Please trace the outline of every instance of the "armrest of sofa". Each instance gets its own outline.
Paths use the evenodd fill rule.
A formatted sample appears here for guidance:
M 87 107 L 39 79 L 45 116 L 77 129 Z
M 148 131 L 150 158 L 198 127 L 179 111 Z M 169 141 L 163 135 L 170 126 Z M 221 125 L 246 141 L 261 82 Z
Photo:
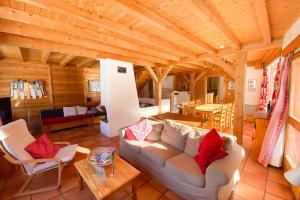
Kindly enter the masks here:
M 245 152 L 243 148 L 239 145 L 235 143 L 232 148 L 228 151 L 229 155 L 222 159 L 217 160 L 212 163 L 212 164 L 207 167 L 205 178 L 206 182 L 206 186 L 204 187 L 219 187 L 224 185 L 228 183 L 234 175 L 240 164 L 245 155 Z
M 125 136 L 125 131 L 128 126 L 124 127 L 123 127 L 119 129 L 119 132 L 120 140 L 123 141 Z

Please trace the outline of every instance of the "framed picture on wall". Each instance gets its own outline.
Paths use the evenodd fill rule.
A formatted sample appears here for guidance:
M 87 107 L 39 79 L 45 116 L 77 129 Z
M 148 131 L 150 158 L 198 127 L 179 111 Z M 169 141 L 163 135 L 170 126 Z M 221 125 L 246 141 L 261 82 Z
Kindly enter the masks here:
M 257 84 L 257 80 L 255 79 L 249 79 L 248 82 L 248 92 L 256 92 Z
M 88 83 L 89 92 L 100 92 L 100 81 L 98 80 L 89 80 Z

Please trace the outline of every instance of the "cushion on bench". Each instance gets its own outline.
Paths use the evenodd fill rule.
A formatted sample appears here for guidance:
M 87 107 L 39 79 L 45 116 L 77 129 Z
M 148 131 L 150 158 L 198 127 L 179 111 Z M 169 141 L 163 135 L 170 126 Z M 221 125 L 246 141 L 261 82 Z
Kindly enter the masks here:
M 62 117 L 64 116 L 63 109 L 61 108 L 59 109 L 55 109 L 41 110 L 41 119 L 51 118 L 58 117 Z

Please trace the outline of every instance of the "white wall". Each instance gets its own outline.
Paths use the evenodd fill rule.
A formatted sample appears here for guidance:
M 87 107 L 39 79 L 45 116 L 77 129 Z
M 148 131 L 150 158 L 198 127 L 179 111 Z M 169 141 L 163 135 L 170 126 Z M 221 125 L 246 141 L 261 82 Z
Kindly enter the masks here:
M 260 93 L 260 87 L 263 76 L 263 72 L 262 69 L 256 69 L 253 67 L 249 67 L 249 65 L 246 69 L 246 80 L 245 85 L 246 85 L 244 97 L 244 104 L 247 105 L 258 105 L 258 101 Z M 248 80 L 251 79 L 255 79 L 257 80 L 257 84 L 256 91 L 254 92 L 249 92 L 248 89 Z
M 300 33 L 300 16 L 289 29 L 285 35 L 283 40 L 282 49 L 283 49 L 291 43 Z
M 163 82 L 162 84 L 162 88 L 173 89 L 174 83 L 174 76 L 167 76 Z
M 105 106 L 107 111 L 107 115 L 108 123 L 101 122 L 101 133 L 109 137 L 112 137 L 118 135 L 118 130 L 123 127 L 134 123 L 139 120 L 140 116 L 140 111 L 136 86 L 133 67 L 132 63 L 124 62 L 111 59 L 100 59 L 100 63 L 101 67 L 100 69 L 101 91 L 101 101 Z M 127 73 L 118 73 L 118 66 L 126 68 Z

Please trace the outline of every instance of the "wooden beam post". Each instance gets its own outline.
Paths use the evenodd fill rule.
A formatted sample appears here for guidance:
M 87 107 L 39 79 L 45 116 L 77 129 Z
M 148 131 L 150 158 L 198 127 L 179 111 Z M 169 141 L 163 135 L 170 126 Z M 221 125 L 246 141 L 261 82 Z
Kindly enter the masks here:
M 46 50 L 44 50 L 42 56 L 41 62 L 42 64 L 46 64 L 48 60 L 49 56 L 51 52 Z
M 156 74 L 150 66 L 145 66 L 145 69 L 150 76 L 154 81 L 156 83 L 159 81 L 157 75 Z
M 64 66 L 68 64 L 74 57 L 75 59 L 75 56 L 73 55 L 66 55 L 60 63 L 60 66 Z
M 156 73 L 154 71 L 151 67 L 147 66 L 145 66 L 145 68 L 148 73 L 153 80 L 154 80 L 156 88 L 156 92 L 157 92 L 156 96 L 156 100 L 158 107 L 158 112 L 161 113 L 162 111 L 162 102 L 161 104 L 162 98 L 162 83 L 163 81 L 174 66 L 175 65 L 169 65 L 166 69 L 162 70 L 162 68 L 157 68 L 155 69 Z
M 21 48 L 19 47 L 15 47 L 17 55 L 18 55 L 18 58 L 20 62 L 24 62 L 24 59 Z
M 88 58 L 84 58 L 83 60 L 76 64 L 78 65 L 75 66 L 79 67 L 82 67 L 87 64 L 93 61 L 95 59 Z
M 170 65 L 165 69 L 164 70 L 161 75 L 160 79 L 162 80 L 160 81 L 163 81 L 172 69 L 174 66 L 175 65 Z
M 191 100 L 194 100 L 195 96 L 194 98 L 195 95 L 194 92 L 195 82 L 194 84 L 195 76 L 195 72 L 192 72 L 190 75 L 190 96 Z
M 49 86 L 49 92 L 48 90 L 49 94 L 50 104 L 52 109 L 53 109 L 55 104 L 54 104 L 53 89 L 52 73 L 52 64 L 48 64 L 48 78 L 49 84 L 48 82 Z
M 195 78 L 195 85 L 206 73 L 206 71 L 199 73 Z
M 247 56 L 247 52 L 243 51 L 238 51 L 236 54 L 236 61 L 235 82 L 235 93 L 234 108 L 234 112 L 233 133 L 237 138 L 237 142 L 242 145 L 243 139 L 243 117 L 244 97 L 245 76 L 245 75 Z

